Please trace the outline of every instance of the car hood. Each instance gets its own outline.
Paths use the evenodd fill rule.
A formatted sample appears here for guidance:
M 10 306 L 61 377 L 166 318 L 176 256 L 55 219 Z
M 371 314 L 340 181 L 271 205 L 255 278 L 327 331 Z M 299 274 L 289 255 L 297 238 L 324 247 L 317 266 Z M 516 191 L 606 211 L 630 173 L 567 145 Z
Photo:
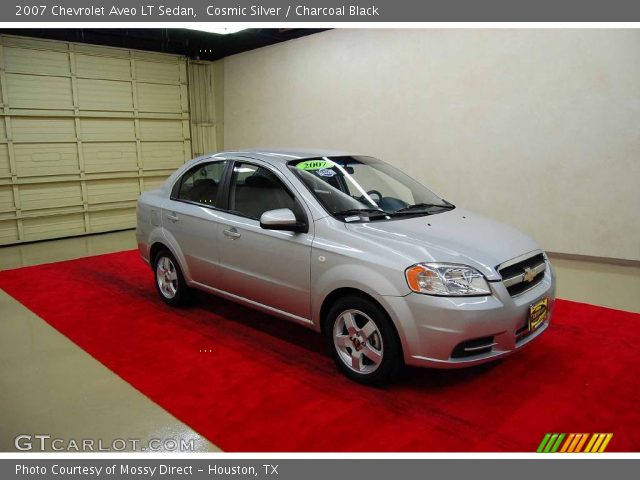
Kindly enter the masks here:
M 409 256 L 417 262 L 446 262 L 470 265 L 477 269 L 490 280 L 500 280 L 495 267 L 506 261 L 540 248 L 533 239 L 516 229 L 478 214 L 459 208 L 455 209 L 438 214 L 375 222 L 345 224 L 347 229 L 371 242 L 378 244 L 380 248 L 395 251 L 405 257 Z

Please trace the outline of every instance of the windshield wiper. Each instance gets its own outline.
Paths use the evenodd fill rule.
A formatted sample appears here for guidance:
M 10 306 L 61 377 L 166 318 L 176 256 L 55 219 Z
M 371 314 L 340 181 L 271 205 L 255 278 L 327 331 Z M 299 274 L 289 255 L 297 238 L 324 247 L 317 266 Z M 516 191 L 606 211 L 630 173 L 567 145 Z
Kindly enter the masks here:
M 354 208 L 340 211 L 333 214 L 336 216 L 342 216 L 357 215 L 363 213 L 374 213 L 380 216 L 385 216 L 389 215 L 389 213 L 379 209 L 369 208 Z
M 439 208 L 453 209 L 456 206 L 445 201 L 447 203 L 442 204 L 424 203 L 420 203 L 408 206 L 400 209 L 390 214 L 394 215 L 401 214 L 399 215 L 407 214 L 411 214 L 418 213 L 417 210 L 421 210 L 438 207 Z

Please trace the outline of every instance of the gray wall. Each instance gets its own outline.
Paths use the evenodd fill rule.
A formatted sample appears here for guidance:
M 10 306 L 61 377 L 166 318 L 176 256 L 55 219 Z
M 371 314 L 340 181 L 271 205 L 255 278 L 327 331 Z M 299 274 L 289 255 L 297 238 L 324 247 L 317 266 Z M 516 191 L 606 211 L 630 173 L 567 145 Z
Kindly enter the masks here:
M 530 233 L 549 251 L 640 260 L 640 58 L 640 30 L 595 29 L 344 29 L 334 30 L 231 57 L 224 60 L 225 149 L 253 146 L 299 146 L 336 148 L 375 155 L 404 169 L 450 201 L 505 221 Z

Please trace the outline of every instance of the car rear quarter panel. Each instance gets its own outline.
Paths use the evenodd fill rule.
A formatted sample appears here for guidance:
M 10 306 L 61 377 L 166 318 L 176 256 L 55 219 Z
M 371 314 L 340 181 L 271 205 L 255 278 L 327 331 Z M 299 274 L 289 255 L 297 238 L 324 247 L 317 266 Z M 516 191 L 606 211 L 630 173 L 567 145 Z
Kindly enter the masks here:
M 151 264 L 150 252 L 153 244 L 160 243 L 170 250 L 179 263 L 186 281 L 191 283 L 191 277 L 187 263 L 177 241 L 169 231 L 163 228 L 163 206 L 166 200 L 166 192 L 162 189 L 152 191 L 143 193 L 138 199 L 137 208 L 137 225 L 136 232 L 138 248 L 143 259 Z

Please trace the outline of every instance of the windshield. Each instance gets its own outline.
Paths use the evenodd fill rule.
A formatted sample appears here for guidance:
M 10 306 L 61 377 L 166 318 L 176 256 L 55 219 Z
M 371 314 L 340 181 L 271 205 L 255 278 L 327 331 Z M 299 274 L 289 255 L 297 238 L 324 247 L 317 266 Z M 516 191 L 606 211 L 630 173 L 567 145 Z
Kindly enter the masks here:
M 341 156 L 299 160 L 289 162 L 290 167 L 306 185 L 329 213 L 346 221 L 357 221 L 380 220 L 403 216 L 429 215 L 455 208 L 452 204 L 442 199 L 425 187 L 405 174 L 390 165 L 371 157 Z

